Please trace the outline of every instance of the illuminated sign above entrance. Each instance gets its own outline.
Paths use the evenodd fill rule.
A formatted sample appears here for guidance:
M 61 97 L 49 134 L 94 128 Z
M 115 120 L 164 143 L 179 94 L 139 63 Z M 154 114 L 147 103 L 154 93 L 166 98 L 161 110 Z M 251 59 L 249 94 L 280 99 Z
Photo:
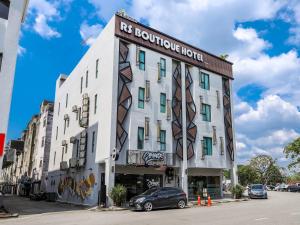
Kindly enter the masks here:
M 142 38 L 145 41 L 149 41 L 149 42 L 158 46 L 163 47 L 167 50 L 170 50 L 177 53 L 188 57 L 198 61 L 203 62 L 203 55 L 199 53 L 188 48 L 182 46 L 172 41 L 170 41 L 152 33 L 148 32 L 147 30 L 143 30 L 139 28 L 133 26 L 123 21 L 121 21 L 120 28 L 120 30 L 129 34 L 131 34 L 138 38 Z

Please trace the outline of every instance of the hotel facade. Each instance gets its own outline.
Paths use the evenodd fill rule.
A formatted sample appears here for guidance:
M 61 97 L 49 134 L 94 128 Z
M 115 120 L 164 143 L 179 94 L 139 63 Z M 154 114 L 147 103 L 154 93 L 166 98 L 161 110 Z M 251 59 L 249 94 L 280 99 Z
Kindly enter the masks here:
M 58 193 L 59 201 L 89 205 L 110 204 L 109 191 L 117 184 L 123 184 L 127 189 L 127 199 L 148 189 L 153 186 L 170 186 L 181 187 L 188 195 L 189 199 L 194 199 L 198 194 L 203 195 L 206 191 L 213 199 L 222 197 L 223 170 L 231 170 L 233 183 L 236 183 L 235 144 L 232 108 L 232 64 L 220 58 L 139 23 L 124 15 L 116 14 L 110 21 L 87 52 L 69 75 L 60 74 L 56 84 L 56 89 L 48 176 L 46 180 L 47 191 Z

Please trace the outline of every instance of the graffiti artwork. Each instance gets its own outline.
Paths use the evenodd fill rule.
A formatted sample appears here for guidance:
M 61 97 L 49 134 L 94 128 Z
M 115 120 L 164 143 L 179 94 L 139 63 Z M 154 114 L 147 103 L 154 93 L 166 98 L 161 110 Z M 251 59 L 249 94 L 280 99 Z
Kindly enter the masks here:
M 70 192 L 72 196 L 76 196 L 82 198 L 80 199 L 84 200 L 89 196 L 92 194 L 94 186 L 95 186 L 95 177 L 93 173 L 92 173 L 86 178 L 84 178 L 78 181 L 71 177 L 66 177 L 60 180 L 59 184 L 58 185 L 58 195 L 61 196 L 64 192 L 68 191 Z

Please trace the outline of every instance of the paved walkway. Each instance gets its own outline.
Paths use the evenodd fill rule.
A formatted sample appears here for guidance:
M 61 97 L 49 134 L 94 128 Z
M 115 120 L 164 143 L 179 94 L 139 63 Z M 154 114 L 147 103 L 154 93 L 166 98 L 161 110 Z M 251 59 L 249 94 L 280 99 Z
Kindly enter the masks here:
M 62 225 L 197 225 L 273 225 L 300 225 L 300 193 L 276 192 L 269 192 L 269 200 L 254 200 L 221 204 L 210 207 L 201 207 L 189 208 L 181 210 L 177 209 L 162 210 L 158 210 L 151 212 L 134 212 L 130 211 L 104 212 L 99 212 L 84 210 L 68 210 L 64 207 L 60 210 L 54 210 L 50 213 L 26 215 L 22 215 L 16 219 L 9 219 L 1 221 L 1 225 L 53 225 L 57 224 Z M 35 201 L 36 207 L 45 203 Z M 31 212 L 36 211 L 31 208 Z M 25 203 L 24 207 L 27 208 Z

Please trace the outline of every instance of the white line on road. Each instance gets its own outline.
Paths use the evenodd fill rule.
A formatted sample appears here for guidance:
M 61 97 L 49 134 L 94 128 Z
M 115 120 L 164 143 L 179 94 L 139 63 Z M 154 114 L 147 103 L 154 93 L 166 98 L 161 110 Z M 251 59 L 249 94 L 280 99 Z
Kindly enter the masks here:
M 255 219 L 256 221 L 267 220 L 269 218 L 265 217 L 261 217 L 263 218 L 259 218 Z

